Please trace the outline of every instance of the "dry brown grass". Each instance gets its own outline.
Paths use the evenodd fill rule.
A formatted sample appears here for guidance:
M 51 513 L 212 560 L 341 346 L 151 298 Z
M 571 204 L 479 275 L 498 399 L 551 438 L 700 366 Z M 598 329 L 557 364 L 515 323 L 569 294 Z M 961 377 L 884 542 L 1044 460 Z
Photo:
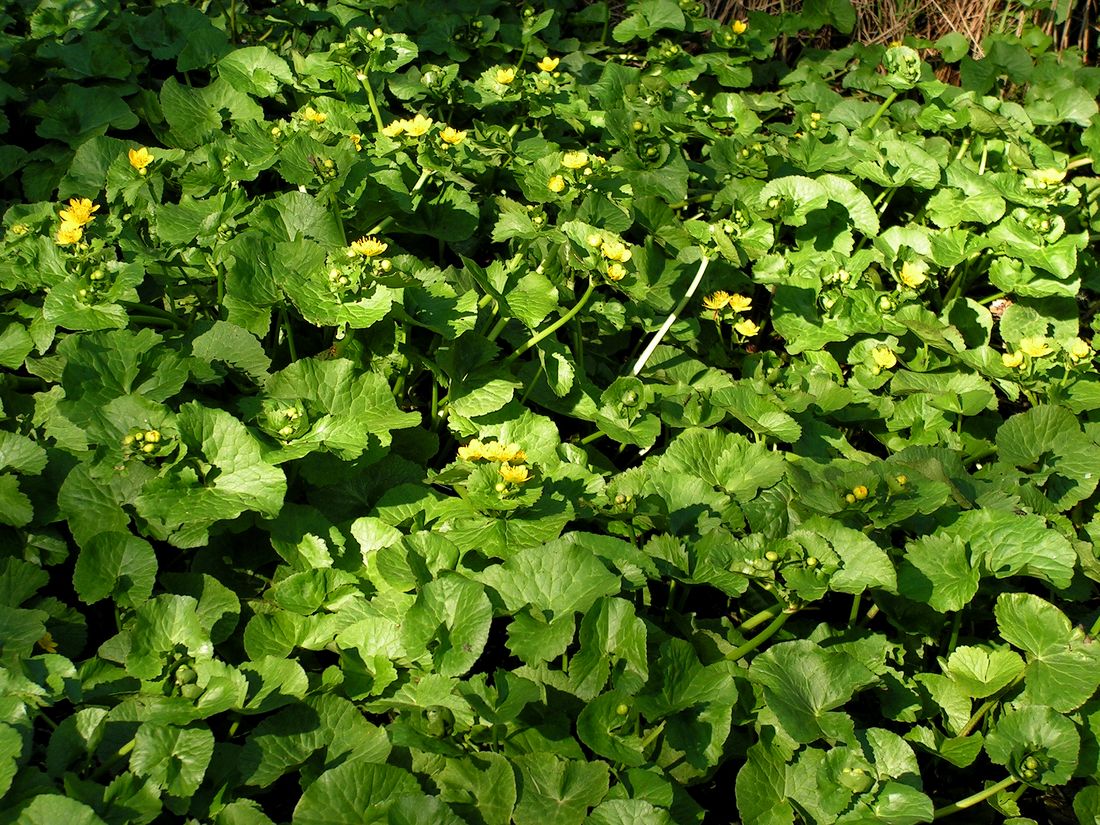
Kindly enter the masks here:
M 987 34 L 995 32 L 1022 34 L 1029 22 L 1036 24 L 1051 38 L 1056 50 L 1077 47 L 1083 51 L 1087 63 L 1096 64 L 1096 46 L 1100 29 L 1097 23 L 1097 10 L 1100 0 L 1052 0 L 1052 6 L 1046 10 L 1028 9 L 1006 0 L 852 0 L 858 17 L 851 37 L 862 43 L 889 43 L 909 35 L 935 40 L 950 32 L 962 33 L 972 43 L 975 57 L 981 57 L 981 42 Z M 708 14 L 724 22 L 743 17 L 750 11 L 773 14 L 798 11 L 802 0 L 708 0 Z M 1062 15 L 1058 4 L 1068 5 Z

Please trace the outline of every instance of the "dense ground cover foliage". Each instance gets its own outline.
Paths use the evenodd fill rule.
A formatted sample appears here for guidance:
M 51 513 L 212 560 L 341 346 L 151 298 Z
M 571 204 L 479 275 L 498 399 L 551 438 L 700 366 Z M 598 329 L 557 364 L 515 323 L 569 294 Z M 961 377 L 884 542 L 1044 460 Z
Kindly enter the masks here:
M 603 4 L 533 9 L 498 3 L 280 4 L 261 10 L 154 3 L 141 8 L 50 1 L 12 4 L 0 21 L 3 236 L 0 248 L 0 822 L 447 823 L 542 825 L 721 822 L 916 823 L 956 814 L 964 821 L 1100 821 L 1100 646 L 1096 645 L 1100 382 L 1094 360 L 1100 73 L 1036 36 L 988 40 L 982 60 L 967 56 L 964 39 L 805 53 L 793 67 L 772 59 L 777 37 L 851 21 L 846 3 L 806 4 L 799 15 L 715 24 L 691 2 L 640 0 L 613 22 Z M 940 82 L 914 46 L 937 65 L 957 67 L 961 86 Z

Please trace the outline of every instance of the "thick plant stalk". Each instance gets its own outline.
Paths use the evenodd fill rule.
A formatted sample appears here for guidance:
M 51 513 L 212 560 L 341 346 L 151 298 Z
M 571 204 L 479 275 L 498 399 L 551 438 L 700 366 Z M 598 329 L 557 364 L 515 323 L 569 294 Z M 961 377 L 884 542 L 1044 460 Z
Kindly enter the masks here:
M 637 376 L 642 370 L 654 351 L 675 321 L 678 315 L 686 306 L 698 287 L 709 263 L 709 259 L 703 255 L 699 268 L 693 280 L 685 294 L 675 309 L 667 318 L 636 362 L 632 371 L 633 375 Z

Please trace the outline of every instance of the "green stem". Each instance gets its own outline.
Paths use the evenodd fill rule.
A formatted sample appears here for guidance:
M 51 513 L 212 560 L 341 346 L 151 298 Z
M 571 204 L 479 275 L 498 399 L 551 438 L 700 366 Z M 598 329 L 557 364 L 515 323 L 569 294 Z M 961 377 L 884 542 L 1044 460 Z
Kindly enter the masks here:
M 784 609 L 783 605 L 777 604 L 753 615 L 740 624 L 737 629 L 742 634 L 754 629 L 765 622 L 772 620 Z
M 1066 169 L 1067 172 L 1077 168 L 1090 165 L 1093 163 L 1092 158 L 1088 156 L 1084 156 L 1071 161 L 1067 164 Z
M 961 612 L 956 611 L 952 621 L 951 632 L 948 645 L 947 654 L 948 656 L 954 651 L 958 641 L 958 637 L 961 625 Z M 959 420 L 961 423 L 961 416 Z
M 501 316 L 503 317 L 498 318 L 495 324 L 489 331 L 486 336 L 489 341 L 494 341 L 501 333 L 509 321 L 511 319 Z
M 981 705 L 977 711 L 973 714 L 964 727 L 959 733 L 957 739 L 970 735 L 977 727 L 983 717 L 994 707 L 1001 701 L 1001 698 L 1024 678 L 1024 674 L 1020 673 L 1016 678 Z
M 762 644 L 778 632 L 792 615 L 794 611 L 789 608 L 782 612 L 762 631 L 726 655 L 725 659 L 731 661 L 737 661 L 755 650 Z
M 579 301 L 556 321 L 531 337 L 524 344 L 505 359 L 505 365 L 510 364 L 529 349 L 551 335 L 568 322 L 581 311 L 588 302 L 594 292 L 596 283 L 594 278 L 590 278 L 587 288 Z
M 868 129 L 873 128 L 897 98 L 899 93 L 895 91 L 891 93 L 884 101 L 876 112 L 869 121 L 865 124 Z
M 285 306 L 280 308 L 280 316 L 291 360 L 291 362 L 296 362 L 298 358 L 292 329 Z
M 432 380 L 431 396 L 430 419 L 430 424 L 434 427 L 438 415 L 439 405 L 439 386 L 433 375 Z
M 380 112 L 374 92 L 370 80 L 369 73 L 365 69 L 361 76 L 361 82 L 368 99 L 368 103 L 374 118 L 378 132 L 381 133 L 384 128 L 384 124 Z
M 586 445 L 591 443 L 606 435 L 603 431 L 598 430 L 583 438 L 578 442 L 582 445 Z
M 93 781 L 98 779 L 109 771 L 116 764 L 130 754 L 136 744 L 136 737 L 125 744 L 111 757 L 100 765 L 89 777 Z
M 987 788 L 982 791 L 957 802 L 934 811 L 933 819 L 939 819 L 967 809 L 1009 788 L 1018 782 L 1017 778 L 1009 776 L 996 784 Z
M 171 322 L 176 326 L 180 328 L 186 328 L 184 322 L 175 314 L 158 307 L 147 304 L 136 302 L 119 301 L 118 303 L 126 310 L 139 310 L 144 314 L 157 316 Z
M 856 623 L 858 616 L 861 603 L 861 593 L 857 593 L 853 596 L 853 600 L 849 615 L 848 624 L 849 628 L 853 627 Z

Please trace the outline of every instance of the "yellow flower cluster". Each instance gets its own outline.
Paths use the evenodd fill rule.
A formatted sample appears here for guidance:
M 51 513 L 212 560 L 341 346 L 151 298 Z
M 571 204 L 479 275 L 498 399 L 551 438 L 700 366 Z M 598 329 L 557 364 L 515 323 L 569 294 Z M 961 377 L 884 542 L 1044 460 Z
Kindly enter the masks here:
M 590 157 L 586 151 L 581 150 L 565 152 L 561 162 L 563 167 L 573 170 L 578 170 L 583 168 L 588 165 L 590 161 Z
M 518 444 L 505 444 L 497 441 L 485 442 L 475 438 L 466 445 L 458 448 L 458 457 L 465 461 L 485 460 L 499 462 L 505 465 L 522 464 L 526 459 L 526 454 Z M 516 467 L 512 469 L 520 469 Z
M 440 137 L 444 143 L 451 145 L 458 145 L 464 141 L 467 133 L 465 130 L 457 130 L 450 126 L 446 126 L 440 133 Z
M 388 244 L 379 240 L 373 236 L 365 236 L 350 243 L 350 250 L 355 254 L 367 258 L 375 257 L 384 253 L 388 248 Z
M 1073 360 L 1079 361 L 1092 356 L 1092 348 L 1090 344 L 1082 339 L 1078 337 L 1073 339 L 1068 351 Z
M 303 119 L 310 123 L 321 124 L 325 122 L 328 116 L 319 112 L 311 106 L 307 106 L 302 115 Z
M 548 55 L 542 58 L 537 64 L 537 67 L 543 72 L 552 72 L 559 66 L 560 59 L 552 57 Z
M 496 82 L 502 85 L 510 85 L 516 79 L 516 70 L 514 67 L 498 68 L 495 73 L 495 78 Z
M 74 198 L 69 201 L 68 208 L 60 210 L 59 215 L 62 221 L 56 235 L 56 242 L 60 245 L 68 245 L 77 243 L 81 240 L 83 233 L 83 227 L 90 223 L 94 218 L 94 213 L 99 210 L 99 205 L 93 203 L 90 199 L 82 198 Z
M 731 295 L 727 292 L 719 290 L 704 298 L 703 304 L 706 309 L 717 312 L 726 308 L 735 313 L 745 312 L 752 308 L 752 299 L 748 297 L 738 294 Z
M 130 149 L 128 152 L 128 159 L 131 166 L 141 175 L 147 174 L 147 168 L 154 160 L 153 156 L 149 150 L 145 147 L 141 147 L 137 149 Z
M 530 480 L 531 477 L 528 466 L 522 464 L 517 466 L 513 466 L 507 462 L 503 462 L 499 468 L 498 472 L 505 482 L 512 484 L 522 484 Z
M 547 184 L 547 188 L 553 193 L 557 194 L 563 191 L 566 186 L 566 182 L 563 176 L 559 175 L 555 175 L 550 177 Z
M 730 26 L 731 31 L 736 35 L 742 35 L 748 28 L 748 22 L 741 20 L 734 20 Z
M 916 289 L 923 285 L 927 280 L 926 272 L 927 270 L 927 264 L 920 262 L 905 261 L 902 265 L 898 278 L 903 285 L 912 289 Z
M 897 365 L 898 360 L 896 355 L 888 346 L 878 346 L 873 349 L 871 354 L 877 369 L 891 369 Z
M 419 113 L 411 119 L 398 119 L 382 129 L 382 133 L 388 137 L 396 137 L 403 134 L 412 137 L 420 137 L 428 132 L 434 121 Z

